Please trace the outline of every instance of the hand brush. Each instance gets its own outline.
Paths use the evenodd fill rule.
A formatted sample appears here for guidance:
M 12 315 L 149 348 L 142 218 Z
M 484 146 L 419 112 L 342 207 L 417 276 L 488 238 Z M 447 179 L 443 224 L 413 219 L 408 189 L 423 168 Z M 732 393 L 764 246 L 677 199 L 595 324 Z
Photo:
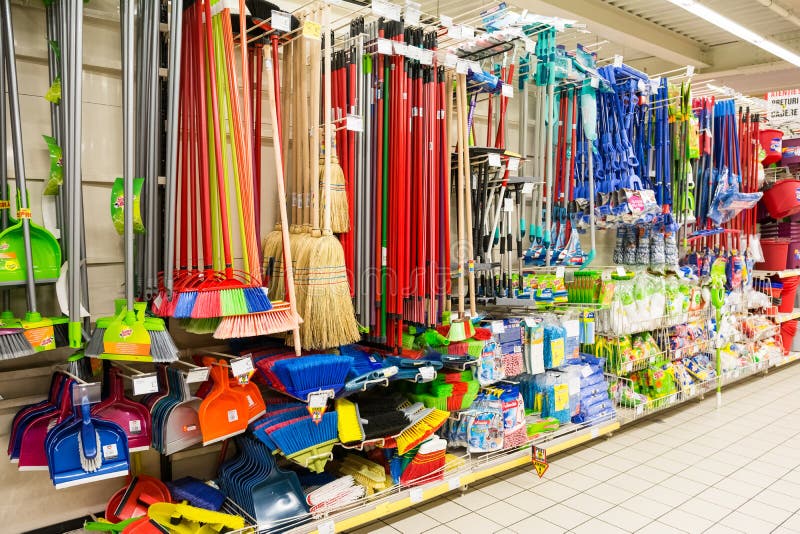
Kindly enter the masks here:
M 438 480 L 443 480 L 444 476 L 445 458 L 445 453 L 447 444 L 446 440 L 434 436 L 429 440 L 421 444 L 417 452 L 409 464 L 404 470 L 400 478 L 400 484 L 406 486 L 422 485 Z
M 317 473 L 322 472 L 325 464 L 331 456 L 333 445 L 338 442 L 338 422 L 337 411 L 324 413 L 320 422 L 314 422 L 311 416 L 304 416 L 266 428 L 265 432 L 277 446 L 281 453 L 289 459 Z

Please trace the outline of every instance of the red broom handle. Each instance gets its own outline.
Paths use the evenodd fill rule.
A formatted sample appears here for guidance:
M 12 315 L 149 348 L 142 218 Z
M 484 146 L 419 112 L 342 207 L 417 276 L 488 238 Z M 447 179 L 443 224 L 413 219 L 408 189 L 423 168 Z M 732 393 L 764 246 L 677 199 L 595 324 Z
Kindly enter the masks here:
M 208 278 L 213 277 L 213 256 L 211 240 L 211 232 L 210 175 L 208 148 L 202 145 L 207 135 L 207 97 L 205 91 L 207 84 L 201 73 L 209 63 L 213 63 L 213 56 L 207 56 L 212 47 L 205 47 L 205 41 L 203 35 L 203 19 L 204 13 L 199 3 L 196 5 L 196 32 L 197 46 L 195 51 L 196 57 L 196 68 L 194 72 L 194 86 L 197 92 L 198 99 L 197 120 L 198 124 L 197 131 L 198 142 L 197 147 L 200 158 L 200 179 L 201 215 L 203 251 L 203 267 Z M 210 17 L 206 16 L 209 22 L 208 28 L 210 32 Z

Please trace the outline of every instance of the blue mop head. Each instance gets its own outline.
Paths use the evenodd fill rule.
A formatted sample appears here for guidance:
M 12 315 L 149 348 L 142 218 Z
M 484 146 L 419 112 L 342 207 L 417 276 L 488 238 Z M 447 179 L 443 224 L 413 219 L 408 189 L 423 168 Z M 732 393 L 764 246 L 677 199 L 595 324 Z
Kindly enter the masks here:
M 288 393 L 298 398 L 304 399 L 310 392 L 328 389 L 332 389 L 336 393 L 342 390 L 353 361 L 353 357 L 325 354 L 278 360 L 273 366 L 272 371 L 283 385 Z

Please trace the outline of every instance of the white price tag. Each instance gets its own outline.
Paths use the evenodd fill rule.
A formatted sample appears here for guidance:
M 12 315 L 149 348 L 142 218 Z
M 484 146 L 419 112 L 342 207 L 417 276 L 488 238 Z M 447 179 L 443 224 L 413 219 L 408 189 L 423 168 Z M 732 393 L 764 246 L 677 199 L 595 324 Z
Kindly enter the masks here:
M 187 384 L 205 382 L 208 378 L 211 370 L 207 367 L 197 367 L 191 369 L 187 372 L 186 379 Z
M 609 271 L 607 270 L 603 270 L 601 274 L 601 280 L 605 281 L 609 281 L 612 279 L 611 274 L 613 274 Z
M 636 416 L 637 415 L 641 415 L 643 412 L 644 405 L 637 405 L 635 409 Z
M 630 373 L 632 370 L 633 365 L 632 362 L 628 361 L 627 363 L 626 361 L 624 368 L 626 373 Z
M 599 429 L 595 427 L 593 427 L 591 431 L 591 438 L 594 439 L 598 437 L 599 437 Z
M 139 375 L 133 376 L 133 391 L 134 395 L 144 395 L 158 392 L 158 379 L 156 373 L 150 373 L 152 374 Z
M 469 62 L 465 60 L 459 59 L 456 62 L 456 73 L 459 74 L 468 74 L 469 72 Z
M 682 355 L 682 353 L 681 349 L 676 349 L 674 359 L 678 360 L 681 359 Z
M 454 490 L 460 487 L 461 486 L 461 482 L 459 477 L 453 477 L 448 480 L 448 487 L 450 490 Z
M 649 359 L 649 364 L 654 364 L 656 359 L 655 356 L 650 356 Z
M 651 79 L 650 81 L 651 91 L 653 92 L 657 92 L 661 84 L 661 78 L 662 77 L 658 76 L 656 77 Z
M 436 377 L 436 371 L 433 366 L 428 366 L 430 365 L 419 368 L 419 373 L 422 378 L 423 382 L 428 382 L 434 380 Z
M 410 489 L 409 493 L 409 497 L 412 504 L 415 504 L 423 501 L 423 489 L 416 487 Z
M 116 444 L 103 445 L 102 449 L 103 459 L 108 460 L 114 460 L 119 456 L 119 452 Z
M 471 26 L 463 25 L 461 27 L 461 37 L 464 39 L 471 39 L 475 37 L 475 30 Z
M 451 53 L 446 53 L 444 56 L 444 65 L 449 68 L 457 67 L 457 63 L 458 59 L 456 55 Z
M 520 163 L 520 159 L 515 157 L 509 157 L 508 160 L 507 166 L 508 170 L 513 172 L 518 171 Z
M 556 268 L 556 272 L 555 274 L 557 278 L 564 278 L 565 274 L 565 267 L 563 266 L 559 266 Z
M 346 118 L 346 129 L 350 131 L 359 132 L 363 132 L 363 121 L 361 116 L 352 114 L 348 114 Z
M 615 68 L 618 68 L 622 67 L 623 61 L 623 56 L 618 54 L 613 56 L 613 64 Z
M 383 38 L 378 38 L 377 43 L 378 54 L 389 55 L 393 55 L 393 43 L 391 40 Z
M 440 21 L 442 26 L 446 28 L 451 28 L 453 25 L 453 18 L 446 15 L 440 15 Z
M 616 274 L 619 276 L 626 276 L 627 273 L 625 268 L 621 266 L 618 266 L 616 269 Z
M 534 188 L 534 184 L 529 182 L 528 183 L 524 183 L 522 187 L 522 194 L 525 195 L 531 195 L 533 192 Z
M 469 67 L 472 72 L 477 74 L 478 73 L 482 73 L 483 71 L 480 65 L 481 64 L 476 61 L 469 61 Z
M 253 362 L 250 354 L 231 360 L 230 365 L 233 376 L 237 377 L 242 376 L 248 374 L 254 370 Z
M 497 334 L 501 334 L 505 333 L 505 325 L 504 321 L 500 320 L 491 321 L 490 325 L 492 333 Z
M 505 198 L 504 201 L 503 211 L 510 213 L 514 211 L 515 205 L 513 199 L 509 198 Z
M 580 334 L 580 324 L 578 320 L 571 320 L 563 322 L 563 327 L 565 328 L 567 337 L 578 337 Z
M 335 524 L 333 520 L 327 520 L 317 525 L 317 530 L 318 534 L 335 534 Z
M 419 60 L 422 65 L 432 65 L 433 63 L 434 54 L 432 50 L 420 49 L 419 56 Z
M 523 39 L 524 43 L 525 51 L 532 54 L 536 52 L 535 51 L 536 44 L 533 40 L 526 38 Z
M 397 21 L 401 21 L 401 6 L 395 5 L 389 2 L 382 0 L 372 0 L 372 11 L 376 16 L 385 18 L 390 20 Z
M 287 32 L 291 32 L 291 15 L 285 12 L 277 10 L 271 10 L 271 25 L 275 30 Z
M 227 415 L 228 422 L 230 423 L 238 421 L 239 417 L 237 409 L 230 409 L 232 410 L 228 410 Z
M 413 60 L 419 60 L 421 56 L 422 49 L 416 46 L 410 45 L 406 45 L 406 57 Z
M 415 25 L 419 24 L 420 18 L 420 12 L 419 8 L 415 7 L 407 6 L 405 9 L 405 23 L 409 25 Z
M 690 396 L 695 396 L 696 394 L 696 385 L 692 384 L 689 388 L 689 392 Z
M 141 427 L 141 420 L 136 419 L 138 420 L 133 420 L 129 421 L 129 432 L 133 434 L 137 434 L 141 432 L 142 428 Z
M 496 153 L 489 153 L 488 156 L 488 163 L 490 167 L 501 167 L 502 165 L 501 158 L 500 154 Z
M 307 399 L 309 408 L 323 408 L 327 406 L 328 399 L 333 397 L 333 393 L 332 390 L 326 390 L 322 391 L 319 391 L 308 394 Z
M 406 56 L 407 52 L 407 46 L 405 43 L 397 41 L 392 41 L 395 55 L 399 55 Z
M 501 93 L 503 97 L 509 98 L 513 98 L 514 96 L 514 90 L 512 85 L 508 84 L 503 84 L 501 88 Z

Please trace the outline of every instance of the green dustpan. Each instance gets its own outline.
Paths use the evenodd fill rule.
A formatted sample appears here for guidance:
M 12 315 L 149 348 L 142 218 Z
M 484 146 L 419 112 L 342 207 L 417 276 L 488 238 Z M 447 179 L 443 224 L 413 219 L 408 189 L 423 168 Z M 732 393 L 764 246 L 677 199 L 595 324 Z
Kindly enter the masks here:
M 16 285 L 26 282 L 26 267 L 25 242 L 23 236 L 23 227 L 21 215 L 30 215 L 29 209 L 26 213 L 20 213 L 24 210 L 18 210 L 16 223 L 0 233 L 0 285 Z M 60 275 L 61 259 L 61 250 L 57 241 L 53 235 L 45 229 L 29 220 L 31 252 L 32 250 L 34 280 L 39 283 L 56 281 Z
M 145 323 L 144 312 L 147 303 L 134 303 L 134 310 L 127 310 L 126 299 L 119 299 L 115 302 L 116 316 L 111 320 L 106 319 L 103 323 L 105 330 L 103 337 L 104 351 L 100 358 L 113 360 L 117 359 L 131 361 L 152 361 L 152 356 L 150 351 L 151 339 Z M 99 328 L 102 321 L 98 321 Z

